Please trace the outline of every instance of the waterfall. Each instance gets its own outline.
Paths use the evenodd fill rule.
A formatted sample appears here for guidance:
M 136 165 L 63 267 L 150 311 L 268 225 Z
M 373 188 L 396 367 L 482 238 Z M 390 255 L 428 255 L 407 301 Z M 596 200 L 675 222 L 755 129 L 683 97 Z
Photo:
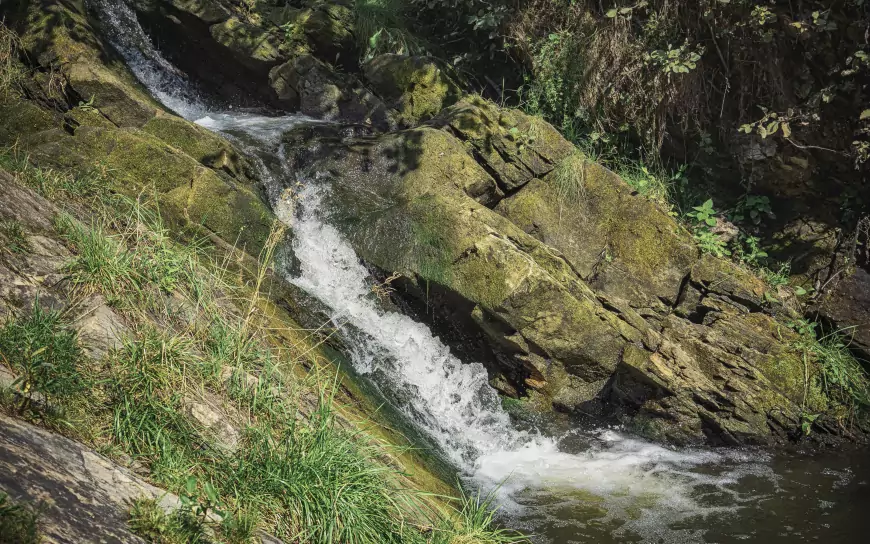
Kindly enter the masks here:
M 604 534 L 638 535 L 642 540 L 697 541 L 700 529 L 676 529 L 674 525 L 696 517 L 732 511 L 756 496 L 742 496 L 732 488 L 741 478 L 753 474 L 769 480 L 770 472 L 758 455 L 750 462 L 750 454 L 738 452 L 678 451 L 627 436 L 616 429 L 593 429 L 555 438 L 514 428 L 480 363 L 458 360 L 427 326 L 395 311 L 382 308 L 372 295 L 372 280 L 353 249 L 336 228 L 326 222 L 319 206 L 323 193 L 330 188 L 307 182 L 300 203 L 287 210 L 276 196 L 282 187 L 295 183 L 294 173 L 285 171 L 279 158 L 263 178 L 277 215 L 293 225 L 294 240 L 292 248 L 302 272 L 286 278 L 330 307 L 333 324 L 353 341 L 351 359 L 358 372 L 376 382 L 405 417 L 434 440 L 443 455 L 455 466 L 465 481 L 482 489 L 495 489 L 518 525 L 537 529 L 566 523 L 559 511 L 578 511 L 564 534 L 583 539 L 595 534 L 595 527 L 609 527 Z M 210 111 L 186 77 L 160 55 L 139 26 L 134 13 L 124 2 L 93 0 L 111 40 L 138 79 L 167 107 L 211 130 L 249 138 L 248 152 L 280 154 L 280 135 L 299 122 L 312 122 L 299 116 L 269 117 L 229 111 Z M 578 452 L 562 446 L 580 434 L 585 444 Z

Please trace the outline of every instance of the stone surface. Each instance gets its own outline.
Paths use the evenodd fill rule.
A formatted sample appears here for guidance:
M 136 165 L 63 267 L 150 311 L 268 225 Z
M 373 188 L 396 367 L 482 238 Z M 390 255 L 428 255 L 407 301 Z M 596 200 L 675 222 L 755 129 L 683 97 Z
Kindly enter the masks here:
M 128 512 L 133 500 L 146 497 L 159 499 L 163 507 L 173 508 L 180 504 L 178 498 L 147 483 L 126 469 L 120 467 L 81 444 L 34 426 L 0 414 L 0 489 L 14 500 L 25 500 L 43 505 L 41 528 L 45 542 L 61 544 L 100 543 L 145 543 L 142 539 L 132 534 L 127 527 Z
M 371 59 L 364 67 L 365 76 L 375 93 L 385 100 L 389 107 L 398 111 L 400 122 L 405 126 L 415 126 L 434 117 L 444 108 L 453 104 L 459 99 L 461 92 L 459 88 L 433 59 L 391 54 L 384 54 Z
M 331 222 L 341 228 L 364 260 L 388 273 L 401 272 L 407 279 L 402 292 L 445 314 L 443 321 L 454 339 L 484 338 L 492 382 L 511 395 L 534 391 L 557 410 L 616 417 L 649 437 L 687 444 L 767 444 L 787 440 L 800 425 L 801 407 L 822 412 L 828 407 L 815 378 L 819 366 L 811 360 L 804 364 L 787 329 L 764 311 L 789 313 L 786 307 L 766 301 L 764 283 L 732 263 L 701 254 L 688 232 L 612 173 L 574 153 L 566 159 L 567 142 L 553 141 L 533 153 L 540 161 L 522 158 L 526 150 L 498 154 L 500 163 L 480 152 L 480 141 L 505 142 L 511 131 L 480 124 L 477 139 L 453 137 L 457 130 L 412 129 L 375 137 L 344 137 L 332 129 L 299 129 L 285 136 L 292 168 L 305 180 L 331 186 L 324 203 Z M 512 115 L 491 105 L 471 108 L 500 120 Z M 525 180 L 508 197 L 503 196 L 504 179 Z M 508 178 L 507 172 L 521 172 L 525 177 Z M 552 163 L 540 158 L 549 153 Z
M 560 161 L 574 152 L 574 147 L 568 142 L 550 125 L 542 120 L 525 114 L 517 110 L 499 108 L 493 104 L 478 97 L 467 97 L 442 112 L 430 122 L 432 126 L 447 130 L 465 142 L 471 152 L 493 175 L 502 189 L 508 192 L 516 190 L 535 178 L 550 172 Z
M 394 124 L 389 111 L 382 101 L 363 87 L 361 83 L 351 76 L 336 73 L 330 66 L 311 55 L 302 55 L 273 69 L 270 73 L 270 82 L 278 98 L 286 103 L 289 108 L 297 108 L 302 113 L 319 119 L 369 125 L 379 129 L 388 129 Z

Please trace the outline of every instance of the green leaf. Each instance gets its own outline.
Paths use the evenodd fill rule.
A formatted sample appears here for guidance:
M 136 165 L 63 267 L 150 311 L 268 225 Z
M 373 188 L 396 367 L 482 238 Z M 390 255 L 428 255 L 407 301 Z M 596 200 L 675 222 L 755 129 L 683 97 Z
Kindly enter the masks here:
M 789 138 L 791 135 L 791 129 L 789 123 L 785 122 L 783 122 L 781 126 L 782 131 L 785 138 Z
M 802 287 L 799 286 L 795 288 L 794 292 L 796 296 L 803 296 L 807 294 L 807 290 Z
M 712 227 L 716 225 L 716 223 L 717 223 L 715 219 L 711 217 L 707 217 L 705 220 L 705 222 L 707 225 Z
M 608 10 L 607 14 L 605 15 L 609 18 L 614 18 L 617 16 L 618 12 L 619 11 L 615 8 Z
M 860 120 L 864 120 L 868 118 L 870 118 L 870 109 L 867 109 L 862 111 L 859 118 Z

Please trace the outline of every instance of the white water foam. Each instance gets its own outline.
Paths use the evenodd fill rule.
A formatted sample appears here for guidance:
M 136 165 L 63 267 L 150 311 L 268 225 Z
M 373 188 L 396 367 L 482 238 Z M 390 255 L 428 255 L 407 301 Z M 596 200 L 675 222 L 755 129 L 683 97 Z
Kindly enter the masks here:
M 186 119 L 192 120 L 203 116 L 208 110 L 201 96 L 193 88 L 185 74 L 164 58 L 156 49 L 139 24 L 135 14 L 124 0 L 88 0 L 98 13 L 109 41 L 121 55 L 132 72 L 157 100 L 170 109 Z

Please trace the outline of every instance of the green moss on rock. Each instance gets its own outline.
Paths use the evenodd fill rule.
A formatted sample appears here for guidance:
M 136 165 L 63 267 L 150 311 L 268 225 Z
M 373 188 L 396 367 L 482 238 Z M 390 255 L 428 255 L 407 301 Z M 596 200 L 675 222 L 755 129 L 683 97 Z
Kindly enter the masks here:
M 435 116 L 444 108 L 453 104 L 459 99 L 461 92 L 459 88 L 442 70 L 433 60 L 422 57 L 410 57 L 401 55 L 385 54 L 374 58 L 365 65 L 364 69 L 366 77 L 375 93 L 382 97 L 388 105 L 399 112 L 402 125 L 414 126 Z
M 578 152 L 561 162 L 557 168 L 542 180 L 534 180 L 514 195 L 500 202 L 496 210 L 527 232 L 561 252 L 579 274 L 595 289 L 605 294 L 627 300 L 636 305 L 654 305 L 660 298 L 674 303 L 685 278 L 700 255 L 691 235 L 649 201 L 635 196 L 631 188 L 617 176 L 605 168 L 589 160 Z
M 276 34 L 270 30 L 247 23 L 236 17 L 227 20 L 210 27 L 210 33 L 215 41 L 231 50 L 240 60 L 253 67 L 258 67 L 263 64 L 274 64 L 280 61 L 282 57 L 279 48 L 280 42 Z
M 244 169 L 243 159 L 227 141 L 204 128 L 180 118 L 170 115 L 160 114 L 149 121 L 141 130 L 156 137 L 162 141 L 183 152 L 203 165 L 216 169 L 223 169 L 235 176 L 239 176 Z

